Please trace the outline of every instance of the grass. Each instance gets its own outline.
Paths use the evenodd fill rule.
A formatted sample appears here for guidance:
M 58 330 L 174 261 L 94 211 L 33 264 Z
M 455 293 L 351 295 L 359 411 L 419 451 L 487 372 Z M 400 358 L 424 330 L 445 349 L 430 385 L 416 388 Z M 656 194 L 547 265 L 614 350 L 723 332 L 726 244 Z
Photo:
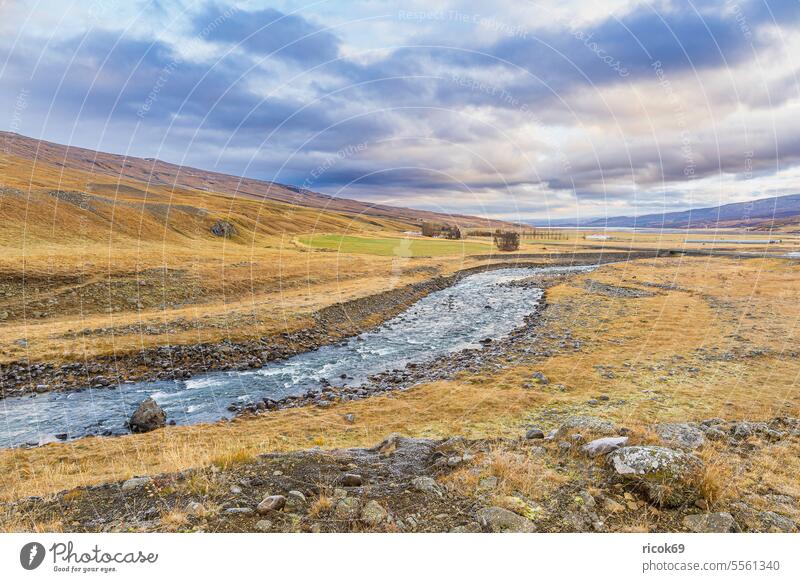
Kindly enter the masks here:
M 306 449 L 316 440 L 328 448 L 373 445 L 392 432 L 423 437 L 445 437 L 457 434 L 470 438 L 519 436 L 533 422 L 548 430 L 559 425 L 558 419 L 574 413 L 605 417 L 633 429 L 661 421 L 688 421 L 712 417 L 758 419 L 800 414 L 800 390 L 797 385 L 800 364 L 789 352 L 800 311 L 800 273 L 794 265 L 781 261 L 748 261 L 689 259 L 663 259 L 602 267 L 589 276 L 595 280 L 632 286 L 645 282 L 676 283 L 681 290 L 664 290 L 650 298 L 628 299 L 588 293 L 578 279 L 549 289 L 548 320 L 542 338 L 568 330 L 582 345 L 581 350 L 537 358 L 505 368 L 419 386 L 406 392 L 336 405 L 328 409 L 308 408 L 282 410 L 254 419 L 219 424 L 171 427 L 151 433 L 113 438 L 92 438 L 35 448 L 0 451 L 0 499 L 14 499 L 24 495 L 44 495 L 76 486 L 207 465 L 216 460 L 264 452 Z M 547 374 L 551 384 L 530 389 L 523 387 L 537 369 Z M 775 465 L 770 475 L 780 484 L 792 477 Z M 729 357 L 724 354 L 756 349 L 770 349 L 753 356 Z M 610 399 L 598 405 L 588 405 L 588 400 L 604 393 Z M 357 421 L 350 425 L 342 417 L 353 412 Z M 603 370 L 612 370 L 614 379 L 603 377 Z
M 312 248 L 330 250 L 338 253 L 401 257 L 405 258 L 418 257 L 460 256 L 472 254 L 490 254 L 495 250 L 491 244 L 465 240 L 459 241 L 409 237 L 371 237 L 336 234 L 317 234 L 298 237 L 300 243 Z

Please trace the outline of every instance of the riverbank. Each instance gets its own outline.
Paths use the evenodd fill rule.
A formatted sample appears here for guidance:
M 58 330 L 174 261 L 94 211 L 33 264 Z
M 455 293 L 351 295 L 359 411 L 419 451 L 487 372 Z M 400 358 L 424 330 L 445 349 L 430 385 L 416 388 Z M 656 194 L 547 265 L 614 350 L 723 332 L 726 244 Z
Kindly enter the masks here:
M 139 348 L 133 351 L 115 351 L 110 355 L 84 358 L 66 363 L 22 360 L 0 363 L 0 398 L 83 388 L 114 388 L 123 383 L 133 382 L 188 379 L 197 374 L 218 371 L 258 369 L 268 362 L 289 357 L 341 341 L 377 327 L 429 294 L 451 286 L 468 275 L 489 269 L 526 266 L 602 264 L 619 260 L 624 256 L 606 253 L 583 253 L 577 257 L 570 255 L 542 255 L 488 262 L 456 271 L 448 275 L 432 277 L 376 293 L 329 305 L 309 314 L 289 331 L 270 330 L 271 334 L 244 341 L 225 340 L 214 342 L 175 344 Z M 639 254 L 625 254 L 624 259 L 638 258 Z M 117 333 L 124 334 L 126 330 L 118 329 Z

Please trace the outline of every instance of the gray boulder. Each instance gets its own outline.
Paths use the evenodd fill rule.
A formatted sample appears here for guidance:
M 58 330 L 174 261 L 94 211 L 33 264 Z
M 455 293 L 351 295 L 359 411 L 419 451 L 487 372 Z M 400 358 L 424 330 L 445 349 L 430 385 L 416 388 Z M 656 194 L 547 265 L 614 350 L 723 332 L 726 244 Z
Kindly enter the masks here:
M 685 516 L 683 520 L 683 525 L 692 532 L 701 533 L 732 533 L 740 531 L 739 527 L 732 515 L 726 512 L 718 513 L 695 514 Z
M 150 482 L 152 478 L 145 476 L 143 477 L 135 477 L 127 480 L 122 484 L 121 489 L 124 491 L 128 491 L 136 489 Z
M 361 512 L 361 519 L 367 526 L 376 527 L 385 521 L 388 516 L 387 510 L 381 506 L 376 500 L 371 500 L 366 503 Z
M 151 431 L 166 426 L 166 413 L 153 399 L 149 397 L 142 402 L 132 416 L 129 422 L 130 430 L 135 433 L 142 433 Z
M 213 235 L 218 237 L 229 238 L 235 235 L 237 231 L 233 224 L 227 221 L 219 219 L 211 226 L 210 230 Z
M 505 532 L 520 532 L 529 533 L 537 531 L 534 524 L 529 520 L 509 510 L 499 507 L 488 507 L 478 511 L 477 515 L 479 523 L 485 530 L 496 533 Z
M 433 494 L 442 497 L 443 494 L 441 489 L 433 478 L 424 476 L 422 477 L 418 477 L 412 480 L 412 487 L 416 490 L 424 493 Z
M 282 495 L 273 495 L 265 498 L 259 503 L 256 509 L 260 515 L 265 515 L 275 511 L 281 511 L 286 505 L 286 498 Z
M 691 450 L 699 448 L 705 444 L 705 437 L 703 431 L 698 428 L 687 423 L 664 423 L 656 426 L 656 432 L 660 438 L 665 444 Z
M 702 461 L 692 453 L 656 446 L 632 446 L 620 448 L 609 454 L 608 460 L 616 474 L 625 480 L 633 483 L 641 489 L 653 504 L 668 507 L 677 507 L 696 498 L 695 484 L 703 467 Z
M 582 451 L 591 457 L 595 457 L 612 452 L 627 444 L 629 437 L 606 437 L 594 440 L 582 446 Z

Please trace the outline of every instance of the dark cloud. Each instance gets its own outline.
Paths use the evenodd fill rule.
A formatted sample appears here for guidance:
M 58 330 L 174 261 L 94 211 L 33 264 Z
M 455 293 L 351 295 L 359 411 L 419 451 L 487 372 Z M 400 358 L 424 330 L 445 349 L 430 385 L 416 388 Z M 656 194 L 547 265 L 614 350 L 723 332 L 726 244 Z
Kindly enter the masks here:
M 193 23 L 196 34 L 203 36 L 206 40 L 238 46 L 247 52 L 256 55 L 273 55 L 278 58 L 291 60 L 306 66 L 335 59 L 339 51 L 339 41 L 336 36 L 312 24 L 301 16 L 294 14 L 286 14 L 270 8 L 251 12 L 222 6 L 212 5 L 194 19 Z

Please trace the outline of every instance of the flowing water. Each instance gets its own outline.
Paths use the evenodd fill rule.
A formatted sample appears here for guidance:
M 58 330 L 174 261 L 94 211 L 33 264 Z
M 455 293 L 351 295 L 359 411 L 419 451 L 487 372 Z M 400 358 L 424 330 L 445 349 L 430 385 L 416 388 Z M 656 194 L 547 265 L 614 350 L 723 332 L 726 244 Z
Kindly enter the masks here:
M 126 432 L 125 423 L 141 401 L 150 396 L 165 410 L 168 419 L 184 424 L 216 421 L 233 415 L 227 409 L 232 402 L 247 403 L 267 397 L 275 399 L 321 389 L 322 378 L 334 385 L 356 386 L 364 383 L 370 375 L 430 360 L 447 353 L 480 346 L 479 340 L 501 338 L 523 323 L 525 316 L 533 312 L 542 295 L 540 290 L 505 284 L 538 273 L 584 270 L 588 267 L 548 267 L 503 269 L 470 275 L 448 289 L 432 293 L 378 328 L 337 344 L 269 363 L 260 369 L 236 372 L 212 372 L 184 380 L 122 384 L 114 389 L 87 389 L 70 392 L 56 392 L 0 400 L 0 447 L 44 444 L 62 438 L 77 438 L 93 434 L 121 434 Z

